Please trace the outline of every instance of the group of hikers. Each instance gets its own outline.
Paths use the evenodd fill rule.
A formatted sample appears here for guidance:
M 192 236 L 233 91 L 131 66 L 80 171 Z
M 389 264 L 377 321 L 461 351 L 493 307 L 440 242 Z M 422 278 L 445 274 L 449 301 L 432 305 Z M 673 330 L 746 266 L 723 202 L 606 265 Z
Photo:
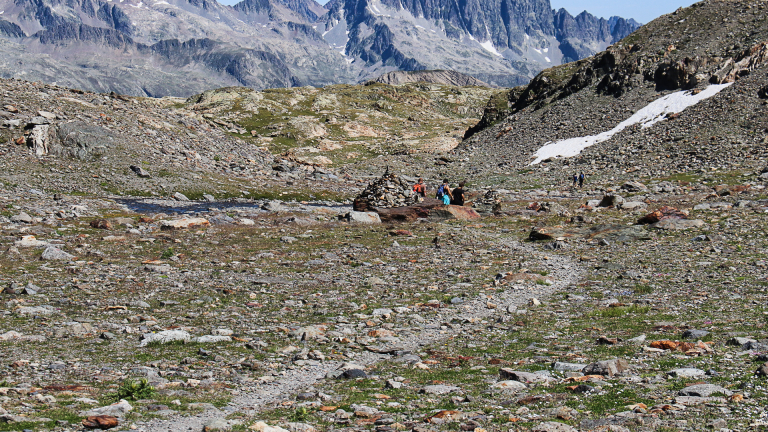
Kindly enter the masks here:
M 446 205 L 458 205 L 463 206 L 465 201 L 464 181 L 459 182 L 458 187 L 451 189 L 446 178 L 438 188 L 435 197 L 440 200 Z M 419 178 L 417 183 L 413 187 L 413 192 L 422 197 L 422 198 L 426 198 L 426 187 L 423 178 Z
M 581 173 L 577 175 L 578 174 L 574 173 L 572 179 L 573 183 L 573 187 L 576 187 L 577 183 L 579 188 L 583 187 L 583 184 L 585 179 L 585 175 L 582 171 Z

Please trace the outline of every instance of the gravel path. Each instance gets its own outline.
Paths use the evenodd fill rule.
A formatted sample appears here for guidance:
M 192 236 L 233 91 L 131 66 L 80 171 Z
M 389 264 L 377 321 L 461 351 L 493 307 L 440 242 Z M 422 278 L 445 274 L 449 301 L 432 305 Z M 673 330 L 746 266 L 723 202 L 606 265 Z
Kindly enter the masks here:
M 519 307 L 526 305 L 531 298 L 543 299 L 576 283 L 584 272 L 572 259 L 560 255 L 543 253 L 531 246 L 510 240 L 501 240 L 514 250 L 530 254 L 530 258 L 537 258 L 542 266 L 546 267 L 554 281 L 551 285 L 538 285 L 533 289 L 511 289 L 482 296 L 458 305 L 448 307 L 434 319 L 423 324 L 421 332 L 403 337 L 397 347 L 403 350 L 415 351 L 420 347 L 454 336 L 460 329 L 440 330 L 440 324 L 450 322 L 454 318 L 487 318 L 497 313 L 506 313 L 506 309 L 510 304 Z M 286 371 L 286 375 L 271 383 L 257 384 L 251 387 L 241 389 L 241 394 L 235 397 L 226 412 L 216 409 L 212 409 L 194 416 L 185 417 L 181 416 L 139 424 L 137 430 L 150 432 L 161 431 L 175 432 L 188 431 L 201 431 L 207 422 L 224 417 L 236 411 L 257 411 L 268 408 L 305 388 L 313 385 L 325 377 L 328 372 L 335 370 L 340 366 L 340 362 L 327 361 L 315 366 L 308 366 Z M 369 366 L 379 361 L 391 358 L 391 356 L 368 352 L 362 352 L 352 360 L 355 364 Z M 488 303 L 496 304 L 498 308 L 492 309 L 488 307 Z M 431 324 L 438 324 L 433 328 L 428 328 Z M 488 235 L 477 231 L 478 235 Z

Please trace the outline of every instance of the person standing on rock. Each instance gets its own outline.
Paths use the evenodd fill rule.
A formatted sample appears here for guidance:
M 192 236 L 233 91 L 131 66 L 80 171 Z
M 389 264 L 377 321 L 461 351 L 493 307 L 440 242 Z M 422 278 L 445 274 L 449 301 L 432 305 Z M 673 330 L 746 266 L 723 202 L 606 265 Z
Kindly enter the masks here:
M 574 172 L 572 179 L 573 184 L 571 185 L 575 188 L 577 185 L 578 179 L 578 175 L 575 173 Z
M 462 180 L 457 188 L 453 189 L 452 194 L 451 204 L 456 205 L 463 206 L 465 201 L 465 193 L 464 188 L 465 182 Z
M 583 172 L 581 172 L 578 178 L 579 186 L 579 188 L 582 188 L 585 178 L 585 176 Z
M 426 186 L 424 183 L 423 178 L 419 178 L 417 183 L 413 186 L 413 192 L 420 196 L 422 200 L 426 197 Z

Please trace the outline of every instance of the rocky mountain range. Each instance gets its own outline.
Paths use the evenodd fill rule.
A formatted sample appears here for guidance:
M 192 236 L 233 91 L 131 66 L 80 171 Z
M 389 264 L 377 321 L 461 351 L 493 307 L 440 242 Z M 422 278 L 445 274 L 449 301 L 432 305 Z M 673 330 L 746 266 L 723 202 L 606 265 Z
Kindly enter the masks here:
M 639 24 L 622 18 L 598 19 L 585 12 L 573 18 L 564 9 L 554 13 L 546 0 L 511 3 L 494 1 L 475 2 L 463 8 L 436 4 L 381 2 L 377 0 L 350 0 L 330 2 L 327 9 L 313 0 L 245 0 L 231 7 L 212 0 L 81 0 L 70 2 L 59 0 L 0 0 L 0 75 L 94 91 L 147 96 L 187 96 L 213 88 L 242 85 L 256 89 L 361 82 L 395 70 L 447 69 L 464 73 L 495 86 L 523 85 L 544 67 L 590 55 L 631 33 Z

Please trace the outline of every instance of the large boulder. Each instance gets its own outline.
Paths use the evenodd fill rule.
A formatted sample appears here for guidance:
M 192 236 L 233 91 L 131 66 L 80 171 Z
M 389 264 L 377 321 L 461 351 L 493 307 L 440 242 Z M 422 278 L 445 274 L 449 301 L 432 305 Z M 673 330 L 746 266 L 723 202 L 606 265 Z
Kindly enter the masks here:
M 187 342 L 191 340 L 191 336 L 188 332 L 181 330 L 165 330 L 157 333 L 149 333 L 143 334 L 141 342 L 139 346 L 143 347 L 151 343 L 157 343 L 164 344 L 178 341 Z
M 176 220 L 164 220 L 160 222 L 160 229 L 163 231 L 172 231 L 193 228 L 210 227 L 210 222 L 203 218 L 185 218 L 180 219 Z
M 650 213 L 646 215 L 639 219 L 637 223 L 642 225 L 645 224 L 654 224 L 662 220 L 671 219 L 687 219 L 687 214 L 681 210 L 670 206 L 663 206 L 657 210 Z
M 412 222 L 420 218 L 432 221 L 457 220 L 473 220 L 481 218 L 480 214 L 470 207 L 451 205 L 445 205 L 439 200 L 427 198 L 422 202 L 411 206 L 380 209 L 375 209 L 380 217 L 382 222 Z
M 79 121 L 72 121 L 74 122 L 62 123 L 56 129 L 56 139 L 52 141 L 48 148 L 48 152 L 55 155 L 70 157 L 83 160 L 88 160 L 103 155 L 116 145 L 117 140 L 113 132 L 102 127 Z
M 619 195 L 608 194 L 603 197 L 598 206 L 601 207 L 617 207 L 621 205 L 624 201 L 623 197 Z
M 587 365 L 582 371 L 586 375 L 594 375 L 613 376 L 629 369 L 629 363 L 623 359 L 615 359 L 609 360 L 601 361 Z
M 378 224 L 382 222 L 379 215 L 375 212 L 365 212 L 351 211 L 345 215 L 345 219 L 350 222 L 353 223 L 374 224 Z
M 74 256 L 54 246 L 48 246 L 44 251 L 41 256 L 41 260 L 69 260 L 75 257 Z

